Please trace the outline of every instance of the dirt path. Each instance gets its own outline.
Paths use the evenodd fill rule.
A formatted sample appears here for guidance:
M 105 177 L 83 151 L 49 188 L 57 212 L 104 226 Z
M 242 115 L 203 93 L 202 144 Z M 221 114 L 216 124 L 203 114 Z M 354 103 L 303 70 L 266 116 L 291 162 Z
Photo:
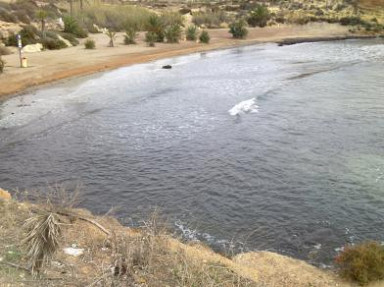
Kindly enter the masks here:
M 183 41 L 178 44 L 158 44 L 153 48 L 147 47 L 143 40 L 144 34 L 139 35 L 138 44 L 129 46 L 123 45 L 123 34 L 118 34 L 115 48 L 108 47 L 108 37 L 99 33 L 89 36 L 96 41 L 96 50 L 85 50 L 83 45 L 60 50 L 26 54 L 29 64 L 29 68 L 19 68 L 19 61 L 17 53 L 3 57 L 6 62 L 5 72 L 0 77 L 0 99 L 5 99 L 10 95 L 15 94 L 35 86 L 72 77 L 87 75 L 124 66 L 156 60 L 161 58 L 165 58 L 192 53 L 264 42 L 275 42 L 290 38 L 335 37 L 348 35 L 348 28 L 334 24 L 316 23 L 303 26 L 287 26 L 249 29 L 249 34 L 247 40 L 233 40 L 227 29 L 209 30 L 211 41 L 209 45 Z

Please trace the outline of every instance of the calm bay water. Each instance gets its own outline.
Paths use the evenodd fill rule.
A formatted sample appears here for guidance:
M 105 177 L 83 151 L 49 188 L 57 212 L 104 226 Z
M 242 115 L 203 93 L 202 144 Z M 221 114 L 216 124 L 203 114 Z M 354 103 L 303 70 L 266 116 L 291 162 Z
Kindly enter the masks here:
M 84 198 L 82 205 L 98 213 L 106 212 L 113 206 L 120 207 L 117 215 L 129 223 L 135 222 L 152 208 L 158 206 L 177 230 L 182 231 L 185 237 L 202 239 L 218 249 L 227 248 L 233 241 L 237 248 L 271 250 L 317 263 L 329 263 L 339 247 L 366 239 L 384 240 L 384 40 L 312 43 L 281 47 L 270 44 L 179 57 L 125 68 L 42 89 L 36 92 L 13 98 L 0 106 L 0 186 L 6 189 L 46 189 L 49 184 L 62 183 L 69 189 L 80 183 L 83 187 Z M 232 117 L 227 111 L 237 104 L 254 97 L 258 110 Z M 173 70 L 162 70 L 161 65 L 172 64 Z

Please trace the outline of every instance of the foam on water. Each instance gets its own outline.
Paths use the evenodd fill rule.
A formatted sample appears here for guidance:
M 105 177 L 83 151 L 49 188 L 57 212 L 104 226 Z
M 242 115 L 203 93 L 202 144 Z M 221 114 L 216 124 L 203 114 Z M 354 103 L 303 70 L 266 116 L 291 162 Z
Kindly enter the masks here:
M 246 113 L 257 113 L 259 108 L 256 104 L 256 100 L 255 98 L 251 98 L 253 99 L 246 100 L 239 103 L 232 108 L 228 111 L 231 116 L 237 116 Z

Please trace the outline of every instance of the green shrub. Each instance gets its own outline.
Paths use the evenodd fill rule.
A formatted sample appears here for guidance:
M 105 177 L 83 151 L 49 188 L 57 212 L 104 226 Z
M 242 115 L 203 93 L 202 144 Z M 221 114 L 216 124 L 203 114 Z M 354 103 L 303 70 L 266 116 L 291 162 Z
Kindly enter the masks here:
M 359 17 L 355 16 L 350 16 L 352 17 L 344 17 L 339 20 L 340 24 L 345 26 L 350 25 L 352 26 L 361 25 L 365 23 L 366 22 Z
M 156 38 L 155 42 L 163 42 L 165 37 L 165 26 L 161 19 L 158 15 L 154 14 L 150 16 L 150 17 L 148 20 L 147 27 L 147 31 L 150 32 L 155 35 L 156 35 Z M 151 36 L 152 37 L 154 35 L 151 35 Z
M 1 54 L 0 56 L 0 73 L 1 75 L 4 71 L 5 65 L 5 61 L 1 58 Z
M 257 5 L 250 13 L 247 19 L 248 24 L 253 27 L 259 26 L 260 27 L 264 27 L 266 26 L 268 21 L 270 18 L 270 13 L 267 7 L 262 5 Z
M 41 42 L 44 48 L 50 50 L 57 50 L 65 48 L 67 48 L 67 45 L 63 41 L 56 38 L 57 39 L 53 38 L 47 37 L 43 39 L 42 38 Z
M 136 44 L 137 30 L 133 27 L 127 27 L 126 30 L 126 34 L 124 36 L 124 44 L 128 45 L 132 44 Z
M 185 34 L 186 32 L 186 39 L 189 41 L 196 41 L 197 37 L 197 27 L 194 25 L 190 25 L 192 26 L 187 27 Z
M 155 45 L 156 40 L 157 42 L 158 36 L 156 33 L 152 32 L 147 32 L 145 35 L 145 41 L 149 47 L 154 47 Z
M 27 25 L 22 28 L 19 33 L 21 37 L 22 43 L 23 46 L 31 44 L 35 44 L 39 41 L 40 37 L 40 32 L 35 27 L 31 25 Z M 7 46 L 13 46 L 17 47 L 18 45 L 17 39 L 15 34 L 11 33 L 10 33 L 6 42 Z
M 230 28 L 229 32 L 232 34 L 233 38 L 239 39 L 243 39 L 247 37 L 248 31 L 246 27 L 246 22 L 242 19 L 241 19 L 230 24 Z
M 64 32 L 73 34 L 74 35 L 79 38 L 85 38 L 89 35 L 88 34 L 78 23 L 76 19 L 70 16 L 66 16 L 63 18 L 64 26 Z
M 6 38 L 4 42 L 6 46 L 12 46 L 17 47 L 18 43 L 17 42 L 16 35 L 13 33 L 9 33 L 8 38 Z
M 179 25 L 178 24 L 174 24 L 166 28 L 165 32 L 165 36 L 167 40 L 168 43 L 178 43 L 181 37 L 182 31 Z
M 355 246 L 348 246 L 337 256 L 335 260 L 340 270 L 340 274 L 345 278 L 357 281 L 361 285 L 365 285 L 370 282 L 384 279 L 384 247 L 377 242 L 372 241 L 368 241 Z
M 87 39 L 84 44 L 85 45 L 85 49 L 94 49 L 96 48 L 95 41 L 92 39 Z
M 72 44 L 70 45 L 77 46 L 79 43 L 79 41 L 73 34 L 62 32 L 58 34 L 60 35 L 60 36 L 67 40 Z
M 203 30 L 200 35 L 199 38 L 200 42 L 203 43 L 208 44 L 210 41 L 210 37 L 207 31 L 205 30 Z

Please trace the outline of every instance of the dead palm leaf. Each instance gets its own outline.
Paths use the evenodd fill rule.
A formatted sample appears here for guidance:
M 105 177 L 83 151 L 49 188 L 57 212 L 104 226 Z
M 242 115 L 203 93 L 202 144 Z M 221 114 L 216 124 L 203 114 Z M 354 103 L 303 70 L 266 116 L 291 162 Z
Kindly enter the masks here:
M 48 265 L 51 261 L 55 253 L 59 247 L 59 237 L 61 232 L 61 228 L 55 214 L 51 213 L 47 213 L 34 216 L 25 221 L 24 228 L 26 232 L 22 243 L 26 245 L 27 255 L 31 268 L 33 274 L 40 272 L 43 265 Z

